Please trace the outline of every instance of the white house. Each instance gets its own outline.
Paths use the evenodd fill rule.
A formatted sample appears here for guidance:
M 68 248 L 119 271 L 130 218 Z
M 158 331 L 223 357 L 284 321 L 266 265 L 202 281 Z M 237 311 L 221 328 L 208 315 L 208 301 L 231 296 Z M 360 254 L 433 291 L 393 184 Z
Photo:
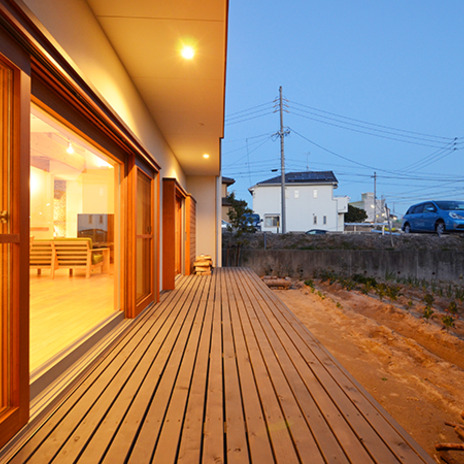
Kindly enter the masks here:
M 329 231 L 344 231 L 344 215 L 348 209 L 348 197 L 334 197 L 334 189 L 338 187 L 338 181 L 332 171 L 307 171 L 305 172 L 293 172 L 285 174 L 286 222 L 286 231 L 306 231 L 312 229 L 323 229 Z M 253 197 L 253 212 L 258 213 L 263 220 L 262 231 L 281 232 L 281 177 L 277 176 L 260 182 L 253 186 L 249 190 Z
M 228 177 L 222 176 L 222 181 L 221 202 L 222 200 L 221 207 L 221 217 L 223 221 L 229 222 L 229 218 L 228 213 L 231 207 L 231 203 L 228 197 L 229 195 L 228 188 L 235 183 L 234 179 Z
M 384 222 L 387 217 L 387 213 L 385 207 L 385 200 L 378 198 L 374 199 L 374 193 L 372 192 L 362 193 L 361 200 L 362 201 L 350 202 L 350 205 L 362 209 L 366 212 L 367 216 L 366 222 Z

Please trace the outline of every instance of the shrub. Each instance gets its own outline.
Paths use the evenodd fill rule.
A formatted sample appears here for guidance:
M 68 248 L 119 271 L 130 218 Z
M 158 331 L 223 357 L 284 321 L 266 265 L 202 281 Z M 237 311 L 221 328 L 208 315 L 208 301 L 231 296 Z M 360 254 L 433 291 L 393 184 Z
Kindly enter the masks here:
M 433 309 L 429 306 L 424 307 L 423 316 L 425 319 L 429 319 L 433 316 L 434 312 Z
M 448 329 L 455 326 L 454 321 L 455 323 L 455 319 L 452 316 L 448 314 L 449 315 L 445 315 L 442 317 L 442 321 L 443 323 L 445 328 Z
M 308 279 L 304 281 L 304 283 L 305 285 L 310 287 L 313 288 L 314 288 L 314 283 L 312 279 Z

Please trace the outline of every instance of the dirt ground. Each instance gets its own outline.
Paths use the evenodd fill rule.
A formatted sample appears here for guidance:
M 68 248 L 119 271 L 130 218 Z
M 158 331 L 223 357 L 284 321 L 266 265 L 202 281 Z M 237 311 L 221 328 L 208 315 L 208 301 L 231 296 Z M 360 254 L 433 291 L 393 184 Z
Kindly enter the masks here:
M 344 289 L 338 284 L 315 281 L 313 288 L 295 282 L 289 290 L 276 290 L 277 294 L 334 356 L 437 462 L 443 463 L 435 449 L 435 444 L 439 442 L 462 443 L 451 427 L 446 426 L 445 422 L 464 424 L 461 414 L 464 410 L 464 324 L 461 317 L 456 323 L 456 328 L 445 331 L 439 316 L 427 320 L 422 317 L 423 305 L 417 300 L 412 307 L 404 301 L 380 301 L 378 297 L 366 295 L 358 291 Z M 456 463 L 464 463 L 464 451 L 452 451 Z

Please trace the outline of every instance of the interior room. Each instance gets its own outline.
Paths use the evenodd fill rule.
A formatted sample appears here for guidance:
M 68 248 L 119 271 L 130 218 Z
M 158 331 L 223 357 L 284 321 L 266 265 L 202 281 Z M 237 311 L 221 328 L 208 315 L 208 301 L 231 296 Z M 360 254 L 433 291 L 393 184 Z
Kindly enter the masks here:
M 118 163 L 93 145 L 34 105 L 31 112 L 30 224 L 30 366 L 31 376 L 44 369 L 65 354 L 77 343 L 120 309 L 119 280 L 120 259 L 119 210 L 120 167 Z

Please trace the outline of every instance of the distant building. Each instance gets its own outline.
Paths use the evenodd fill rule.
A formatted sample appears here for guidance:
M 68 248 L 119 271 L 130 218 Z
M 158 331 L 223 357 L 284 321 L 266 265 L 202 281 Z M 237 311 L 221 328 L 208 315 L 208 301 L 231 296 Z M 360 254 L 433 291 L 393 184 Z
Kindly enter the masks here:
M 374 203 L 374 193 L 372 192 L 362 193 L 361 197 L 362 197 L 361 201 L 352 202 L 348 203 L 352 206 L 362 209 L 366 212 L 367 216 L 366 222 L 383 222 L 387 220 L 387 214 L 385 208 L 385 200 L 377 198 Z
M 235 180 L 231 178 L 223 176 L 222 179 L 222 188 L 221 192 L 222 198 L 221 216 L 222 220 L 229 222 L 228 212 L 229 212 L 231 205 L 231 204 L 228 198 L 229 192 L 228 193 L 228 188 L 229 186 L 234 184 Z
M 348 205 L 348 197 L 334 197 L 334 191 L 338 186 L 338 181 L 332 171 L 306 171 L 304 172 L 293 172 L 285 174 L 286 190 L 285 194 L 286 202 L 286 231 L 306 231 L 312 229 L 323 229 L 329 231 L 344 231 L 344 215 L 347 211 Z M 262 231 L 281 232 L 281 177 L 277 176 L 260 182 L 253 186 L 249 190 L 253 197 L 253 211 L 263 219 L 262 226 Z

